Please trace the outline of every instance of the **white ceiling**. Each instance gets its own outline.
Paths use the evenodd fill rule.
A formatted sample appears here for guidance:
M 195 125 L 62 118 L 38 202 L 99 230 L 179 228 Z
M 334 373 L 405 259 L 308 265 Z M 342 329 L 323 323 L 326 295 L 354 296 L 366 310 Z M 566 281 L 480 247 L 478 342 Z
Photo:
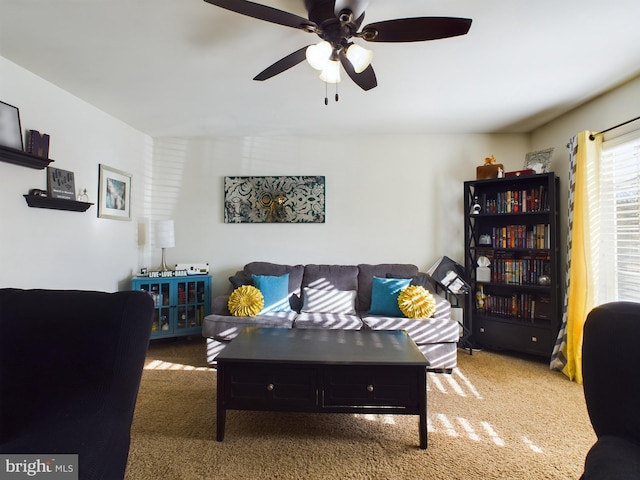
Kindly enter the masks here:
M 469 34 L 455 38 L 415 43 L 369 43 L 379 86 L 365 93 L 344 74 L 338 104 L 333 101 L 334 88 L 329 86 L 329 106 L 324 106 L 325 84 L 317 78 L 317 72 L 304 63 L 264 82 L 252 81 L 254 76 L 272 63 L 299 48 L 318 41 L 314 34 L 246 17 L 197 0 L 0 0 L 0 55 L 147 134 L 154 136 L 428 133 L 526 132 L 640 73 L 640 2 L 636 0 L 537 0 L 456 0 L 370 0 L 364 24 L 390 19 L 421 16 L 454 16 L 474 19 Z M 303 0 L 261 0 L 263 4 L 307 17 Z

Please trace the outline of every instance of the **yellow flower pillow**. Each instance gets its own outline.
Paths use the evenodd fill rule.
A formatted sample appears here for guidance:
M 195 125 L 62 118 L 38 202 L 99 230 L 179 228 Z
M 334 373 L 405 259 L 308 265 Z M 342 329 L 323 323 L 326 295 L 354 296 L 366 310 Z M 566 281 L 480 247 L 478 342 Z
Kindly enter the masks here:
M 435 312 L 435 308 L 436 304 L 435 299 L 431 293 L 422 286 L 410 285 L 402 290 L 398 297 L 398 305 L 401 311 L 406 317 L 414 319 L 425 319 L 431 317 Z
M 228 302 L 228 306 L 230 313 L 234 316 L 239 316 L 252 317 L 257 315 L 264 307 L 264 297 L 259 289 L 251 285 L 242 285 L 234 290 L 229 297 Z

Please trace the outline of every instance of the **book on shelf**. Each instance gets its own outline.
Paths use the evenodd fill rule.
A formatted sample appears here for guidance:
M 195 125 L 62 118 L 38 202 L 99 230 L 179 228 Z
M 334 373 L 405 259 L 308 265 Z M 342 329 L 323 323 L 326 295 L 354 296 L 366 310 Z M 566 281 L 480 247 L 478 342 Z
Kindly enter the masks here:
M 490 235 L 492 248 L 511 249 L 515 248 L 522 249 L 548 249 L 550 246 L 550 224 L 537 224 L 531 225 L 515 224 L 502 226 L 492 227 Z
M 508 295 L 485 294 L 482 304 L 482 307 L 478 307 L 478 311 L 485 314 L 499 316 L 526 321 L 533 322 L 536 320 L 547 320 L 552 318 L 551 300 L 549 296 L 524 293 L 521 292 Z
M 480 200 L 484 213 L 494 214 L 499 213 L 524 213 L 548 211 L 549 209 L 547 189 L 543 184 L 538 187 L 519 190 L 511 190 L 496 193 L 492 198 L 486 194 L 480 194 Z
M 539 276 L 548 275 L 548 271 L 550 267 L 550 257 L 548 253 L 528 253 L 520 254 L 513 252 L 496 252 L 492 259 L 492 272 L 491 279 L 492 283 L 511 285 L 537 285 Z

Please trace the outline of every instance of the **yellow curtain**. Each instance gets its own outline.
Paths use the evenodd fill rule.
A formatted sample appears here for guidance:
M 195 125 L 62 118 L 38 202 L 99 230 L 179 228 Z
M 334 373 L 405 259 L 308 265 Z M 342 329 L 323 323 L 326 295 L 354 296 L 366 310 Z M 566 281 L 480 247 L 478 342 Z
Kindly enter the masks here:
M 573 210 L 569 216 L 568 273 L 567 290 L 565 300 L 565 308 L 559 348 L 559 352 L 554 351 L 551 367 L 560 370 L 571 380 L 582 383 L 582 350 L 583 330 L 586 317 L 594 305 L 596 273 L 593 263 L 596 256 L 592 254 L 597 248 L 598 229 L 599 222 L 598 195 L 599 160 L 601 148 L 601 136 L 596 136 L 594 140 L 590 140 L 590 132 L 586 131 L 578 134 L 576 140 L 577 145 L 573 166 L 573 181 L 569 188 L 573 188 Z

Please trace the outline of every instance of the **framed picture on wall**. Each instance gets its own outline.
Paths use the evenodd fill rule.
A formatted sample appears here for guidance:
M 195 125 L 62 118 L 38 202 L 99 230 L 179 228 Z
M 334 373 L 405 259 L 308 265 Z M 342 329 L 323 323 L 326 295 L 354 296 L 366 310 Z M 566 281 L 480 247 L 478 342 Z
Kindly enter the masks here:
M 20 150 L 23 150 L 23 143 L 19 112 L 18 108 L 1 101 L 0 102 L 0 145 Z
M 98 217 L 120 220 L 131 220 L 131 189 L 132 175 L 128 173 L 100 164 L 99 167 L 99 192 Z

